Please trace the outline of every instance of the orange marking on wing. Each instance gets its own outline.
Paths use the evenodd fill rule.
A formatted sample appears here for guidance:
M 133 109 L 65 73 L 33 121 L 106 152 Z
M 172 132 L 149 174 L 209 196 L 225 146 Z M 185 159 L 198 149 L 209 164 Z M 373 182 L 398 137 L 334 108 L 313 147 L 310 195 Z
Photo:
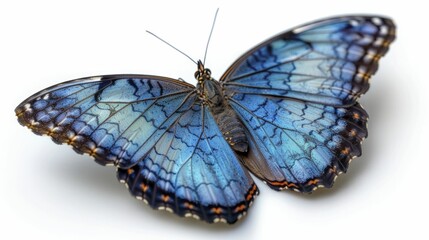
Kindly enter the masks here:
M 307 185 L 315 185 L 316 184 L 321 180 L 317 179 L 312 179 L 314 180 L 309 180 L 307 183 Z
M 223 211 L 223 209 L 219 207 L 214 207 L 211 209 L 211 213 L 212 212 L 218 215 L 222 213 Z
M 185 208 L 192 209 L 194 208 L 194 205 L 190 203 L 186 202 L 184 204 Z
M 164 202 L 167 202 L 168 201 L 170 197 L 167 195 L 163 194 L 161 197 Z
M 240 204 L 242 205 L 237 206 L 234 210 L 235 213 L 243 211 L 247 208 L 246 207 L 244 204 Z
M 253 196 L 255 193 L 257 189 L 256 185 L 253 185 L 252 189 L 250 190 L 246 198 L 247 201 L 250 201 L 253 197 Z
M 127 170 L 127 174 L 130 175 L 134 172 L 134 169 L 130 168 L 128 169 Z
M 144 193 L 145 192 L 148 190 L 148 185 L 147 185 L 143 183 L 140 185 L 140 187 Z
M 95 157 L 97 153 L 96 150 L 97 149 L 92 149 L 89 154 L 91 157 Z
M 371 76 L 371 75 L 367 73 L 363 73 L 361 72 L 356 74 L 361 78 L 366 81 L 368 81 Z
M 346 155 L 348 155 L 350 152 L 350 148 L 347 147 L 341 151 L 341 154 Z
M 275 181 L 269 183 L 272 185 L 277 186 L 282 186 L 288 183 L 284 182 L 273 182 Z
M 365 80 L 369 80 L 371 78 L 371 74 L 366 73 L 364 76 Z
M 298 186 L 297 185 L 293 183 L 289 183 L 285 181 L 283 182 L 270 182 L 271 185 L 276 186 L 281 186 L 281 187 L 285 186 L 289 188 L 298 188 Z

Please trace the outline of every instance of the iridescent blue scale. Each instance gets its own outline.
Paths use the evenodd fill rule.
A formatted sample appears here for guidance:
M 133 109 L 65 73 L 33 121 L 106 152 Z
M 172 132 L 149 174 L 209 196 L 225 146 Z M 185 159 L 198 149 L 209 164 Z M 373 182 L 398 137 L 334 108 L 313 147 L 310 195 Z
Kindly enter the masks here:
M 331 187 L 338 173 L 346 172 L 351 158 L 361 155 L 361 142 L 367 135 L 367 113 L 356 100 L 369 89 L 369 78 L 376 72 L 379 58 L 385 54 L 395 37 L 395 27 L 391 19 L 375 16 L 346 16 L 327 19 L 304 25 L 273 37 L 253 48 L 237 60 L 218 81 L 211 78 L 211 72 L 199 61 L 196 76 L 198 83 L 196 87 L 178 80 L 151 75 L 112 75 L 83 78 L 59 84 L 38 92 L 21 103 L 15 110 L 19 122 L 37 134 L 48 135 L 57 143 L 71 145 L 76 152 L 90 154 L 99 164 L 116 166 L 118 180 L 127 185 L 132 195 L 143 200 L 153 208 L 171 211 L 180 216 L 189 216 L 209 222 L 222 222 L 233 223 L 245 215 L 258 192 L 257 187 L 250 176 L 249 171 L 276 190 L 290 189 L 301 192 L 311 192 L 318 187 Z

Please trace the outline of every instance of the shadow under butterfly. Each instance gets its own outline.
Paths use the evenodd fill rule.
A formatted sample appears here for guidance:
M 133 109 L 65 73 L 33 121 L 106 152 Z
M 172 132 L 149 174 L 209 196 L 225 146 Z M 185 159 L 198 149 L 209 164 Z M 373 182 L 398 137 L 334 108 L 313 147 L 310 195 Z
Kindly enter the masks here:
M 391 19 L 378 16 L 340 16 L 303 25 L 270 38 L 241 56 L 224 74 L 219 81 L 214 80 L 202 61 L 198 61 L 195 76 L 199 83 L 195 86 L 179 80 L 149 75 L 111 75 L 88 77 L 61 83 L 38 92 L 21 103 L 15 110 L 19 123 L 29 128 L 37 135 L 49 135 L 56 144 L 70 144 L 77 153 L 90 155 L 101 165 L 114 165 L 117 169 L 117 178 L 129 188 L 131 194 L 149 204 L 152 208 L 170 211 L 180 216 L 191 217 L 209 222 L 221 222 L 234 223 L 245 215 L 259 191 L 248 170 L 275 190 L 290 189 L 299 192 L 309 193 L 320 187 L 331 187 L 339 174 L 346 172 L 350 161 L 361 154 L 361 142 L 367 135 L 367 113 L 356 100 L 369 89 L 369 78 L 376 72 L 379 58 L 387 52 L 389 45 L 395 38 L 395 26 Z

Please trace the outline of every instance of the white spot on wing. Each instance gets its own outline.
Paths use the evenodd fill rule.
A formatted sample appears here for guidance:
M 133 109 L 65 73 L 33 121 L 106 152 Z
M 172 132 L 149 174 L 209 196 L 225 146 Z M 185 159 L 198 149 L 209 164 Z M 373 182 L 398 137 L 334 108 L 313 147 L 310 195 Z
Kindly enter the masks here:
M 376 17 L 374 17 L 373 19 L 372 17 L 372 22 L 376 25 L 381 25 L 382 24 L 382 20 L 380 18 Z
M 374 41 L 373 45 L 379 47 L 377 46 L 381 46 L 383 44 L 384 40 L 384 38 L 380 37 L 379 37 L 375 40 L 377 41 Z
M 350 25 L 351 25 L 355 27 L 359 25 L 359 22 L 358 21 L 353 19 L 354 20 L 351 20 L 349 21 Z
M 388 33 L 388 27 L 384 25 L 380 27 L 380 35 L 387 35 Z
M 99 81 L 103 78 L 100 76 L 97 76 L 89 78 L 90 81 Z

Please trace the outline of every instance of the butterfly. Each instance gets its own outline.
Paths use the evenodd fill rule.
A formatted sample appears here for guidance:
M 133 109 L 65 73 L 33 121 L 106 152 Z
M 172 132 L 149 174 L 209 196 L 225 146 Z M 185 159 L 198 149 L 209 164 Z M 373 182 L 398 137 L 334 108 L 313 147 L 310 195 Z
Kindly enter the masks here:
M 350 161 L 361 154 L 361 143 L 366 136 L 368 115 L 357 101 L 368 89 L 370 77 L 376 72 L 379 59 L 387 52 L 389 45 L 395 38 L 395 26 L 391 19 L 378 16 L 342 16 L 317 21 L 297 27 L 268 39 L 247 52 L 231 65 L 218 81 L 211 77 L 211 72 L 201 61 L 197 61 L 196 86 L 171 78 L 147 75 L 108 75 L 88 77 L 65 82 L 45 89 L 27 98 L 15 110 L 19 123 L 39 135 L 49 135 L 55 143 L 71 145 L 77 153 L 90 155 L 98 164 L 116 166 L 118 180 L 126 185 L 132 195 L 156 209 L 171 211 L 179 216 L 192 217 L 211 223 L 218 222 L 234 223 L 245 215 L 258 193 L 258 189 L 249 172 L 275 190 L 289 189 L 294 191 L 308 193 L 320 187 L 330 188 L 339 174 L 346 172 Z

